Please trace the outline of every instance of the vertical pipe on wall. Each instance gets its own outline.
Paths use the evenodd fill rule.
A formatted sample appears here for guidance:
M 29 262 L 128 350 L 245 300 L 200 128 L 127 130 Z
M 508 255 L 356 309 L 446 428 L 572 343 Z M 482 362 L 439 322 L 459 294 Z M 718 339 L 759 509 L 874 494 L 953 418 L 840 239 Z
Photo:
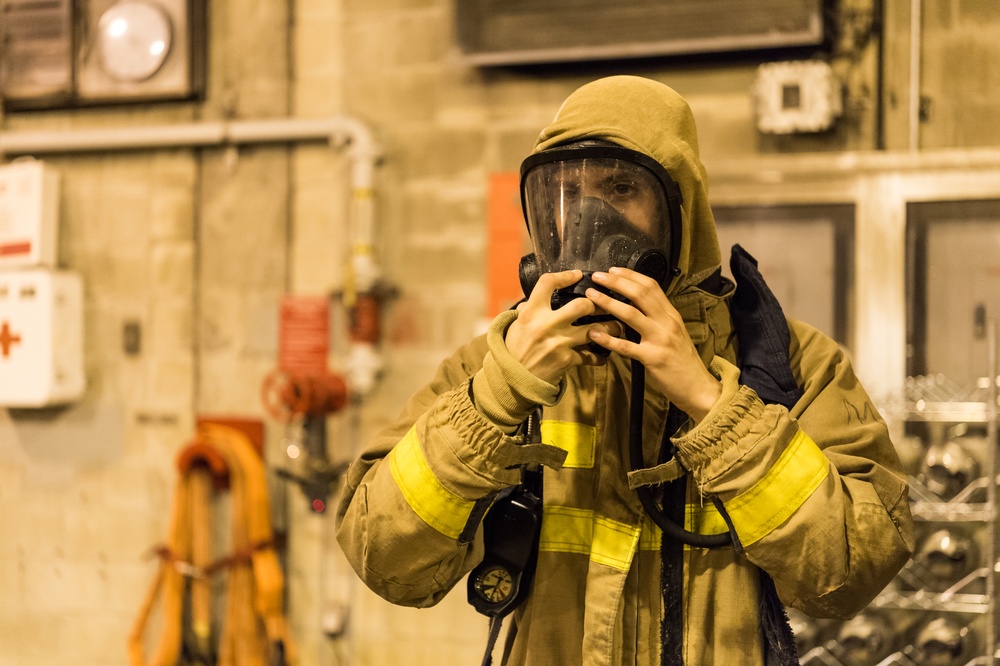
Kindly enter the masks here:
M 922 0 L 910 0 L 910 59 L 909 106 L 909 140 L 908 145 L 910 150 L 919 150 L 920 120 L 920 103 L 922 31 Z
M 875 150 L 886 150 L 885 129 L 885 83 L 886 43 L 886 8 L 883 0 L 875 0 L 873 7 L 873 34 L 877 35 L 878 42 L 876 59 L 877 61 L 875 75 L 876 80 L 875 139 Z
M 368 128 L 357 120 L 345 119 L 345 124 L 350 136 L 348 151 L 351 161 L 351 189 L 350 232 L 351 253 L 348 286 L 345 290 L 345 303 L 352 311 L 351 347 L 346 364 L 346 372 L 352 392 L 358 399 L 367 396 L 374 388 L 383 366 L 382 359 L 376 348 L 379 325 L 378 309 L 380 297 L 378 293 L 381 271 L 374 252 L 375 234 L 374 170 L 380 158 L 380 152 Z

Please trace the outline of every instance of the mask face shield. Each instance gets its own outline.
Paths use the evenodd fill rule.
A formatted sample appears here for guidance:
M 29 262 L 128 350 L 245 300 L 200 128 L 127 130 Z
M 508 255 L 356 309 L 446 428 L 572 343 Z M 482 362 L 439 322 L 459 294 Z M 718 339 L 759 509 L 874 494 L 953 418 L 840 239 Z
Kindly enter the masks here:
M 522 261 L 522 285 L 527 296 L 539 274 L 574 269 L 583 270 L 584 279 L 556 300 L 563 301 L 582 295 L 587 288 L 595 286 L 589 278 L 594 271 L 606 271 L 613 266 L 628 267 L 651 276 L 664 286 L 675 265 L 680 223 L 680 196 L 678 188 L 661 165 L 641 153 L 614 146 L 586 146 L 551 150 L 531 156 L 522 164 L 521 177 L 522 204 L 534 248 L 530 269 L 534 274 L 526 277 Z

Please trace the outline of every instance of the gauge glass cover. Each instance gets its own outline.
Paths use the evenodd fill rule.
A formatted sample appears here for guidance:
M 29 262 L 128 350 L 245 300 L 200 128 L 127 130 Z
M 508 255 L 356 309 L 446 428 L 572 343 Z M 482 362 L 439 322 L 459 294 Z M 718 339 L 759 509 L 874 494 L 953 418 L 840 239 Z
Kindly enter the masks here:
M 510 573 L 505 569 L 501 567 L 493 567 L 482 573 L 476 581 L 476 589 L 481 597 L 492 603 L 498 603 L 507 599 L 513 590 L 513 579 Z
M 172 44 L 172 28 L 169 16 L 163 9 L 153 3 L 140 0 L 130 0 L 113 5 L 101 16 L 98 27 L 98 35 L 101 64 L 106 74 L 118 80 L 128 82 L 142 81 L 150 78 L 159 70 L 168 57 Z

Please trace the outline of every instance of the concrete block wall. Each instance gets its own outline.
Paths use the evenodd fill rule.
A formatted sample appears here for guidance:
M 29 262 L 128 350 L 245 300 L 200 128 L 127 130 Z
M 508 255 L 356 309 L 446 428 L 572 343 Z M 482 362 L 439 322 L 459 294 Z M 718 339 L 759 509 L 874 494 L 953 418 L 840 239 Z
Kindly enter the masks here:
M 314 144 L 239 149 L 167 150 L 50 157 L 64 177 L 61 263 L 84 274 L 89 392 L 80 404 L 60 410 L 0 411 L 0 639 L 0 666 L 125 664 L 125 639 L 156 566 L 143 555 L 165 537 L 177 451 L 190 438 L 197 416 L 214 413 L 240 414 L 267 421 L 267 458 L 272 467 L 289 465 L 282 442 L 284 427 L 263 413 L 259 385 L 276 361 L 277 305 L 283 293 L 326 294 L 343 289 L 349 248 L 347 164 L 341 151 Z M 377 250 L 386 281 L 400 291 L 384 312 L 386 376 L 366 402 L 330 420 L 332 457 L 352 459 L 372 434 L 397 414 L 407 396 L 429 378 L 439 360 L 484 325 L 486 192 L 489 173 L 514 170 L 569 91 L 597 76 L 614 72 L 640 73 L 670 83 L 688 98 L 699 120 L 703 155 L 711 175 L 712 160 L 772 152 L 868 150 L 877 147 L 877 42 L 836 66 L 848 82 L 849 116 L 833 133 L 810 137 L 762 137 L 755 131 L 751 93 L 757 62 L 620 63 L 554 72 L 481 70 L 464 65 L 454 43 L 453 0 L 296 0 L 290 3 L 223 0 L 211 3 L 208 91 L 204 102 L 3 115 L 0 130 L 85 128 L 207 119 L 350 115 L 368 124 L 385 152 L 376 190 Z M 297 488 L 273 482 L 275 521 L 290 534 L 287 554 L 290 614 L 302 664 L 468 664 L 481 659 L 487 624 L 466 605 L 461 584 L 437 608 L 418 610 L 392 607 L 361 587 L 334 543 L 332 515 L 310 514 Z M 924 0 L 923 90 L 934 100 L 920 134 L 923 148 L 995 145 L 1000 93 L 994 85 L 1000 11 L 991 0 Z M 888 147 L 904 147 L 909 19 L 904 2 L 886 4 L 884 141 Z M 142 349 L 131 356 L 122 347 L 122 326 L 134 322 L 142 328 Z M 340 311 L 331 365 L 342 362 L 344 317 Z M 345 608 L 351 613 L 346 633 L 332 641 L 326 637 Z
M 82 274 L 85 286 L 86 367 L 89 385 L 85 400 L 67 409 L 0 411 L 0 447 L 2 534 L 0 587 L 5 602 L 0 611 L 0 664 L 123 663 L 124 636 L 154 570 L 144 551 L 163 539 L 172 487 L 172 457 L 191 432 L 195 357 L 191 334 L 195 252 L 191 195 L 197 177 L 190 156 L 165 152 L 152 156 L 100 156 L 52 161 L 64 178 L 61 262 Z M 139 323 L 142 333 L 141 353 L 132 357 L 122 350 L 123 323 Z
M 1000 145 L 1000 128 L 996 122 L 998 95 L 995 82 L 1000 79 L 1000 64 L 997 59 L 996 44 L 1000 36 L 1000 12 L 996 4 L 981 0 L 965 0 L 957 5 L 944 3 L 939 6 L 930 6 L 924 25 L 925 53 L 935 53 L 936 57 L 923 59 L 922 95 L 927 99 L 921 142 L 923 147 Z
M 911 2 L 886 2 L 885 103 L 886 122 L 885 126 L 886 146 L 891 149 L 921 149 L 956 148 L 1000 145 L 1000 131 L 995 120 L 1000 109 L 1000 92 L 994 83 L 1000 75 L 996 45 L 1000 32 L 1000 7 L 989 0 L 963 0 L 956 2 L 941 0 L 925 0 L 919 10 L 918 52 L 920 120 L 915 142 L 910 139 L 909 107 L 911 98 L 911 47 L 914 38 L 913 23 L 916 15 Z

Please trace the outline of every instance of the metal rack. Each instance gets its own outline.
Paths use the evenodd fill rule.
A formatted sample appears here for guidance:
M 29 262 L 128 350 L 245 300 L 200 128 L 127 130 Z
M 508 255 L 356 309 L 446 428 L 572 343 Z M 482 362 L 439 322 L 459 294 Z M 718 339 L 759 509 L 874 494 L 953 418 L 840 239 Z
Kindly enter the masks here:
M 802 666 L 921 666 L 926 664 L 956 666 L 992 665 L 1000 663 L 997 599 L 997 576 L 1000 572 L 997 485 L 1000 480 L 997 458 L 1000 369 L 997 363 L 997 335 L 995 322 L 990 323 L 987 333 L 989 344 L 988 375 L 970 387 L 960 387 L 939 375 L 908 378 L 901 393 L 881 407 L 889 426 L 904 433 L 907 429 L 921 433 L 923 464 L 920 470 L 908 469 L 911 512 L 916 523 L 918 551 L 893 581 L 859 616 L 849 622 L 813 621 L 792 615 Z M 977 463 L 977 473 L 945 492 L 928 465 L 933 447 L 953 447 L 938 459 L 956 466 L 955 453 L 969 454 L 969 465 Z M 967 547 L 961 560 L 956 553 L 950 562 L 939 547 L 934 560 L 920 551 L 921 538 L 928 542 L 939 539 L 934 545 Z M 942 570 L 960 572 L 953 579 L 941 575 Z

